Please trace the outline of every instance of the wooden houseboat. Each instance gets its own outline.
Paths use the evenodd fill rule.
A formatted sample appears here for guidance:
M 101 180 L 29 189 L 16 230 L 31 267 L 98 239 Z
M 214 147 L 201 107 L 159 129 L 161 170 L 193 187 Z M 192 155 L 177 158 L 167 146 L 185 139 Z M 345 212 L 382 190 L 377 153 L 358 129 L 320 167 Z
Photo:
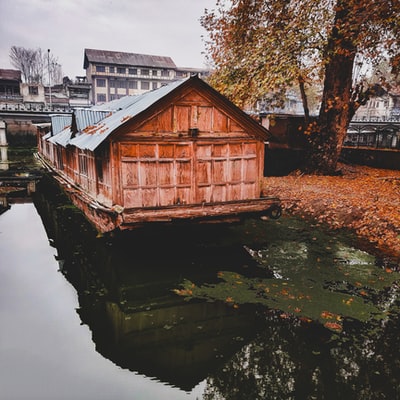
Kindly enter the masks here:
M 280 215 L 280 199 L 262 197 L 262 188 L 264 157 L 264 144 L 268 137 L 268 131 L 198 77 L 193 76 L 137 96 L 129 96 L 87 109 L 76 109 L 71 116 L 53 115 L 50 132 L 38 134 L 38 153 L 41 159 L 52 171 L 74 203 L 81 209 L 100 232 L 129 229 L 151 223 L 232 221 L 251 214 L 269 215 L 275 217 Z

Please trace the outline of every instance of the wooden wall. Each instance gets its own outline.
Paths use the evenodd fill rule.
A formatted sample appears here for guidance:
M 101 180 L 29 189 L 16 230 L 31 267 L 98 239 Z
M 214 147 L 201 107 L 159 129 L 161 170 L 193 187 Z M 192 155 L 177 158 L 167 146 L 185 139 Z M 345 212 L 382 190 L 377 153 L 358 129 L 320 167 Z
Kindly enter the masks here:
M 115 184 L 114 191 L 117 195 L 116 201 L 127 208 L 164 206 L 178 204 L 195 204 L 259 198 L 263 168 L 264 146 L 262 142 L 253 138 L 237 122 L 197 93 L 191 92 L 175 103 L 135 125 L 126 126 L 117 137 L 114 165 L 119 169 L 119 174 L 115 176 Z

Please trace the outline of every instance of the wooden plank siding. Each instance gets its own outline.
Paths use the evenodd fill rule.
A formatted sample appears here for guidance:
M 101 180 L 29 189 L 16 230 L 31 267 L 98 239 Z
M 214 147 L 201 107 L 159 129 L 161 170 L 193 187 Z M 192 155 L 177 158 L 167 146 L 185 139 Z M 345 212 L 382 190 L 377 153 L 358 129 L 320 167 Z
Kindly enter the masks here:
M 238 200 L 251 199 L 259 197 L 259 186 L 256 178 L 258 169 L 257 155 L 258 147 L 255 141 L 251 143 L 242 141 L 237 143 L 216 144 L 200 142 L 179 142 L 166 144 L 154 143 L 142 143 L 138 144 L 120 143 L 122 196 L 121 202 L 126 208 L 166 206 L 177 204 L 194 204 Z
M 125 208 L 169 206 L 179 204 L 195 204 L 253 199 L 260 197 L 260 183 L 262 176 L 264 144 L 251 136 L 235 121 L 194 90 L 135 126 L 126 127 L 116 138 L 115 165 L 120 167 L 120 172 L 115 181 L 114 192 L 120 195 L 113 200 L 118 204 L 123 204 Z M 193 128 L 197 130 L 197 134 L 191 136 L 189 131 Z

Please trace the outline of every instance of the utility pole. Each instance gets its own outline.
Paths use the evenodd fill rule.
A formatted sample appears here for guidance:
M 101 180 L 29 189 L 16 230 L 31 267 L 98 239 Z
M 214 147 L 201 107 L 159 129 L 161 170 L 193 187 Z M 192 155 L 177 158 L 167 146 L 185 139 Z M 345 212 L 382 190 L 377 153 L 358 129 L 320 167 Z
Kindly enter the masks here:
M 49 89 L 49 94 L 50 110 L 52 109 L 52 102 L 51 85 L 51 80 L 50 63 L 50 49 L 48 49 L 48 67 Z

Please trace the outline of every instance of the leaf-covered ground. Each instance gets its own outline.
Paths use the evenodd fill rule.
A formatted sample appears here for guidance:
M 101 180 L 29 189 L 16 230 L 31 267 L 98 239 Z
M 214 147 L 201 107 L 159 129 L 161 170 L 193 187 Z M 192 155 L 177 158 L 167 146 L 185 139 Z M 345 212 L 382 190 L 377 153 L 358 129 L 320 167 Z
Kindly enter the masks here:
M 400 260 L 400 171 L 394 170 L 376 169 L 364 166 L 345 165 L 340 165 L 341 175 L 337 176 L 327 176 L 305 175 L 296 173 L 282 177 L 265 177 L 265 190 L 268 196 L 275 196 L 282 199 L 284 211 L 290 214 L 313 218 L 322 223 L 328 224 L 333 229 L 347 228 L 355 231 L 360 238 L 364 239 L 380 251 Z

